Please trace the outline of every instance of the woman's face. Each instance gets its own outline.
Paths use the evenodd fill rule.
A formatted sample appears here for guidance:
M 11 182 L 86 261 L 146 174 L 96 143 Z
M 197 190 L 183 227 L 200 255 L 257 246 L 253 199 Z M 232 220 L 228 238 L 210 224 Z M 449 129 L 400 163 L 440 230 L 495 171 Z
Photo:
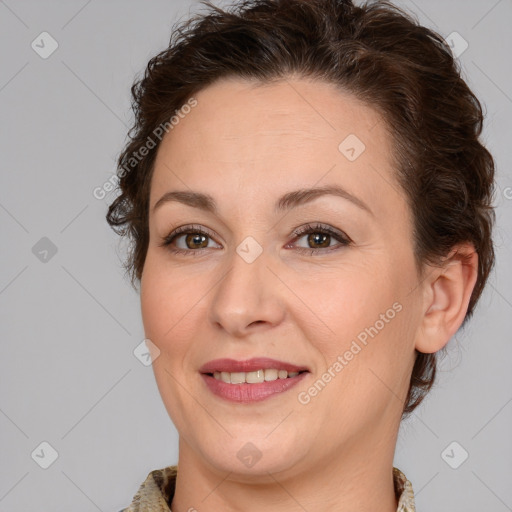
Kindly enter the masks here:
M 296 79 L 259 87 L 244 81 L 222 80 L 196 94 L 197 103 L 163 139 L 158 151 L 150 193 L 150 239 L 141 284 L 142 313 L 146 336 L 161 351 L 152 364 L 162 399 L 180 435 L 180 455 L 205 461 L 211 468 L 240 475 L 309 471 L 315 465 L 324 468 L 344 458 L 370 456 L 393 447 L 414 359 L 415 339 L 420 335 L 421 293 L 413 258 L 411 213 L 394 176 L 390 137 L 380 116 L 352 96 L 324 83 Z M 338 193 L 299 192 L 323 188 L 338 189 Z M 269 358 L 276 361 L 254 361 L 252 366 L 239 363 L 256 358 Z M 175 229 L 186 228 L 173 239 Z M 218 359 L 231 359 L 232 366 Z

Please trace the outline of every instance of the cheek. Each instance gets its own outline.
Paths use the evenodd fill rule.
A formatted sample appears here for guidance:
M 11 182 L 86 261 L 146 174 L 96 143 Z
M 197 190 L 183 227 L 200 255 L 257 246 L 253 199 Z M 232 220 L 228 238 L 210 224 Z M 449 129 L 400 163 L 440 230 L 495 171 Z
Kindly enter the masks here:
M 371 265 L 355 264 L 344 267 L 343 272 L 316 280 L 309 274 L 297 288 L 297 295 L 309 296 L 308 301 L 312 306 L 308 322 L 305 317 L 300 324 L 326 367 L 317 369 L 321 372 L 328 369 L 342 377 L 336 380 L 340 386 L 357 390 L 357 394 L 369 394 L 375 386 L 380 376 L 391 388 L 394 383 L 398 385 L 406 373 L 414 352 L 412 344 L 414 323 L 412 319 L 414 310 L 409 291 L 407 265 Z M 313 291 L 309 295 L 304 295 L 308 289 Z M 340 365 L 332 366 L 341 359 Z M 315 288 L 310 286 L 315 281 Z
M 159 345 L 160 341 L 160 336 L 164 329 L 164 318 L 168 318 L 166 311 L 170 309 L 164 293 L 162 293 L 162 286 L 158 284 L 158 272 L 152 263 L 151 259 L 148 254 L 146 260 L 144 270 L 141 280 L 140 292 L 141 310 L 143 323 L 146 337 L 150 338 L 155 344 Z
M 152 253 L 150 248 L 147 256 L 140 288 L 141 311 L 145 334 L 162 352 L 169 352 L 172 346 L 172 354 L 177 355 L 185 352 L 197 328 L 204 324 L 206 297 L 211 284 L 205 275 L 191 273 L 189 269 L 185 270 L 176 267 L 171 270 L 166 264 L 166 259 Z
M 147 256 L 141 281 L 140 297 L 142 317 L 146 336 L 162 349 L 165 340 L 172 337 L 175 326 L 179 324 L 179 318 L 183 316 L 184 301 L 188 301 L 190 292 L 183 293 L 182 285 L 177 278 L 172 278 L 155 256 L 154 258 L 150 249 Z
M 307 273 L 301 280 L 294 283 L 294 292 L 310 307 L 308 315 L 310 322 L 303 322 L 304 326 L 311 325 L 307 329 L 320 328 L 316 335 L 318 342 L 324 345 L 321 351 L 336 353 L 366 328 L 372 325 L 379 319 L 379 315 L 386 312 L 393 304 L 397 300 L 398 290 L 390 285 L 390 279 L 386 277 L 386 271 L 377 265 L 366 265 L 347 262 L 343 268 L 335 272 L 329 272 Z
M 193 318 L 197 311 L 193 306 L 196 301 L 193 283 L 188 275 L 185 283 L 182 273 L 178 271 L 170 273 L 165 267 L 165 263 L 154 257 L 150 249 L 147 256 L 141 281 L 140 291 L 141 309 L 145 334 L 159 349 L 159 355 L 153 362 L 152 367 L 161 397 L 170 417 L 181 432 L 186 428 L 182 411 L 186 411 L 190 404 L 187 400 L 187 395 L 182 393 L 182 387 L 178 384 L 182 380 L 180 373 L 186 362 L 187 350 L 190 346 L 190 325 L 197 321 Z

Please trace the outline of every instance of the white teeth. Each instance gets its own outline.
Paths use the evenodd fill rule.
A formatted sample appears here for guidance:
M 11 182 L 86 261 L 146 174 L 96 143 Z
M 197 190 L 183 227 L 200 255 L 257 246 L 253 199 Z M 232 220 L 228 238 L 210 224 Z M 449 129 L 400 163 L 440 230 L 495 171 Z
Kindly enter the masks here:
M 216 380 L 220 380 L 226 383 L 234 384 L 249 383 L 251 384 L 272 381 L 279 379 L 285 379 L 297 376 L 300 372 L 289 372 L 285 370 L 269 369 L 260 369 L 260 370 L 249 372 L 220 372 L 216 371 L 213 375 Z
M 272 381 L 277 380 L 278 376 L 278 370 L 274 369 L 266 369 L 264 373 L 265 373 L 265 381 Z
M 234 373 L 230 373 L 230 382 L 233 384 L 245 383 L 245 378 L 246 374 L 243 372 L 232 372 Z
M 260 370 L 256 371 L 248 372 L 245 375 L 245 381 L 248 383 L 259 383 L 264 382 L 264 370 Z

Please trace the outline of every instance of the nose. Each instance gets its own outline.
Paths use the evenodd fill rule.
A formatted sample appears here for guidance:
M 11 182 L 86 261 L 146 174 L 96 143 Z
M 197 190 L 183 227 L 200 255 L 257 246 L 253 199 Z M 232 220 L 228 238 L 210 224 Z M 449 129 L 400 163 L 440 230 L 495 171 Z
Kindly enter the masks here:
M 212 294 L 209 311 L 210 322 L 228 333 L 231 337 L 243 337 L 258 330 L 264 330 L 275 326 L 282 322 L 285 315 L 285 308 L 282 284 L 268 265 L 270 262 L 264 251 L 253 262 L 248 262 L 234 250 L 226 270 Z

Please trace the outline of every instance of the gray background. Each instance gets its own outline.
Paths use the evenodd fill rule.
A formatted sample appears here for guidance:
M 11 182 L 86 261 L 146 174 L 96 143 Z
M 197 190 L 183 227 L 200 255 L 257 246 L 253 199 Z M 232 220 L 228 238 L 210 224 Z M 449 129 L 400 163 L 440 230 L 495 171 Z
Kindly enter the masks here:
M 144 337 L 137 294 L 123 276 L 120 260 L 124 249 L 103 219 L 112 194 L 103 200 L 94 199 L 93 190 L 111 177 L 131 119 L 129 89 L 136 73 L 142 70 L 151 56 L 167 45 L 172 23 L 200 6 L 196 1 L 17 1 L 0 1 L 0 40 L 2 51 L 0 71 L 1 160 L 0 219 L 2 234 L 0 297 L 2 351 L 0 361 L 0 426 L 1 436 L 0 511 L 117 511 L 128 504 L 149 471 L 177 462 L 177 433 L 161 402 L 150 365 L 145 367 L 132 353 Z M 448 1 L 404 0 L 401 4 L 445 37 L 456 30 L 470 45 L 460 57 L 466 78 L 487 109 L 484 140 L 495 156 L 498 169 L 496 249 L 498 263 L 471 323 L 451 340 L 449 354 L 440 366 L 438 384 L 422 407 L 401 428 L 395 463 L 413 483 L 418 511 L 463 512 L 512 510 L 512 347 L 510 334 L 512 309 L 511 237 L 512 182 L 511 165 L 512 103 L 510 56 L 512 45 L 512 0 Z M 30 47 L 43 30 L 49 32 L 60 46 L 45 60 Z M 58 452 L 58 458 L 45 470 L 39 466 L 51 457 L 44 440 Z M 449 466 L 460 464 L 466 450 L 470 456 L 456 470 Z

